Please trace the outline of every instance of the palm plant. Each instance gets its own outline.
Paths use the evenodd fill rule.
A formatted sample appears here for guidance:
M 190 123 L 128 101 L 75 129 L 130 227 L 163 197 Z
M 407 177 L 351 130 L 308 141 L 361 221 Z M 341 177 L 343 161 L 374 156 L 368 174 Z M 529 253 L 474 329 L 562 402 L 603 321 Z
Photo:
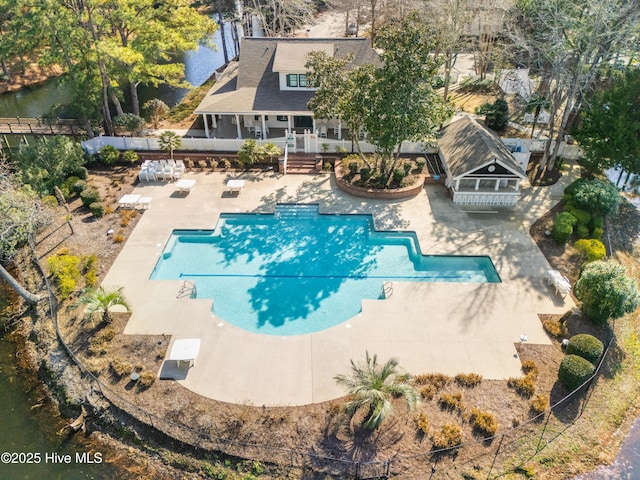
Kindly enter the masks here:
M 92 317 L 97 313 L 101 313 L 103 323 L 110 323 L 112 319 L 110 313 L 113 307 L 117 306 L 121 306 L 125 308 L 127 312 L 130 311 L 130 306 L 122 294 L 123 287 L 108 291 L 101 286 L 97 290 L 93 290 L 80 297 L 77 302 L 77 305 L 86 305 L 85 316 Z
M 399 374 L 398 361 L 394 358 L 389 359 L 383 364 L 378 364 L 377 355 L 370 357 L 367 350 L 364 364 L 357 364 L 351 359 L 352 372 L 350 376 L 339 374 L 334 377 L 338 385 L 342 386 L 352 398 L 345 406 L 346 411 L 351 415 L 361 409 L 366 410 L 366 418 L 362 426 L 368 429 L 377 429 L 385 419 L 393 413 L 393 406 L 391 402 L 391 397 L 404 397 L 409 408 L 414 408 L 418 400 L 418 395 L 416 391 L 408 382 L 408 375 Z
M 159 141 L 161 150 L 166 150 L 170 152 L 170 158 L 173 159 L 173 151 L 181 146 L 181 139 L 176 132 L 168 130 L 159 135 Z

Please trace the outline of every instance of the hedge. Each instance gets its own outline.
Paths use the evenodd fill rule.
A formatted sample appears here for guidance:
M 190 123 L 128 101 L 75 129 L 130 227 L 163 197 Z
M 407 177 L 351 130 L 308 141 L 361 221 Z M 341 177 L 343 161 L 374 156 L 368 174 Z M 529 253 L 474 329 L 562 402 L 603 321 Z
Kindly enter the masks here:
M 561 383 L 572 392 L 580 386 L 594 373 L 595 369 L 594 365 L 587 360 L 577 355 L 569 354 L 563 358 L 559 369 L 558 376 Z
M 573 354 L 583 358 L 594 364 L 599 360 L 603 353 L 604 349 L 602 342 L 592 335 L 586 334 L 579 334 L 570 338 L 567 348 L 567 354 Z

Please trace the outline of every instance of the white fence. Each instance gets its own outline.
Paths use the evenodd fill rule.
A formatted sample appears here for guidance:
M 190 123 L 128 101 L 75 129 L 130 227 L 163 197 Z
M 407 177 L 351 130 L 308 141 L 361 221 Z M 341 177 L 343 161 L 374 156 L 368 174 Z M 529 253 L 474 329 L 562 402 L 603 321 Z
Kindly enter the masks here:
M 106 145 L 110 145 L 120 150 L 134 150 L 138 151 L 151 150 L 161 150 L 159 139 L 154 137 L 119 137 L 99 136 L 81 143 L 83 148 L 88 154 L 94 155 Z M 181 138 L 181 147 L 176 150 L 199 151 L 238 152 L 245 141 L 244 139 L 233 139 Z M 339 140 L 320 137 L 313 133 L 297 134 L 304 139 L 302 153 L 345 152 L 352 152 L 352 141 L 345 139 Z M 402 143 L 401 153 L 416 154 L 437 153 L 438 147 L 420 142 L 410 142 L 406 141 Z M 278 138 L 260 139 L 255 140 L 260 145 L 272 143 L 284 150 L 287 141 L 285 137 Z M 375 152 L 375 147 L 370 143 L 364 140 L 359 142 L 360 149 L 366 153 Z M 294 138 L 289 144 L 289 153 L 296 153 L 295 147 L 297 143 Z M 353 151 L 357 150 L 353 145 Z

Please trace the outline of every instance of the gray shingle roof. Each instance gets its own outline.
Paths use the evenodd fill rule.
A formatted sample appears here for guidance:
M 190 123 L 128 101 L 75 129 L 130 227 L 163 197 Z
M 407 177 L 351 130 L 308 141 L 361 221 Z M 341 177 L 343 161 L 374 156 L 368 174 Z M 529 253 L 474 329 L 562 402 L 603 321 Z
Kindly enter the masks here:
M 522 178 L 526 178 L 520 167 L 507 148 L 500 139 L 496 133 L 469 116 L 465 116 L 443 128 L 442 134 L 438 140 L 438 145 L 453 179 L 458 178 L 483 166 L 495 161 Z
M 369 39 L 359 38 L 333 38 L 329 39 L 315 38 L 260 38 L 244 37 L 241 42 L 239 62 L 232 62 L 195 110 L 195 114 L 210 113 L 290 112 L 310 113 L 306 105 L 313 95 L 313 90 L 289 91 L 280 91 L 278 73 L 273 71 L 274 60 L 278 44 L 286 44 L 289 51 L 295 50 L 295 45 L 300 45 L 305 52 L 310 50 L 309 46 L 316 44 L 324 51 L 329 43 L 333 48 L 333 56 L 338 59 L 343 58 L 350 54 L 354 56 L 352 64 L 379 64 L 377 53 L 370 47 Z M 292 56 L 292 66 L 299 64 L 299 57 Z M 279 66 L 286 67 L 286 60 L 279 58 Z

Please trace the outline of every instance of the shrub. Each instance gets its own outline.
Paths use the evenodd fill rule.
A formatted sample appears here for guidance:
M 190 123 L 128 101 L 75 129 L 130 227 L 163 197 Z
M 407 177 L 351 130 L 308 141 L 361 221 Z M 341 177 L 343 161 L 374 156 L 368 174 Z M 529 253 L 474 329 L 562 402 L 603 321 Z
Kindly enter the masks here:
M 430 373 L 428 374 L 422 374 L 414 376 L 413 379 L 414 384 L 419 385 L 425 385 L 429 384 L 434 386 L 438 390 L 449 384 L 453 381 L 452 377 L 446 375 L 441 373 Z
M 603 228 L 604 226 L 604 217 L 599 215 L 597 216 L 593 216 L 590 222 L 590 226 L 592 229 L 599 228 Z
M 603 353 L 604 349 L 602 342 L 594 336 L 587 334 L 579 334 L 570 338 L 567 347 L 566 353 L 569 354 L 577 355 L 585 359 L 594 364 L 599 360 Z
M 486 411 L 482 411 L 477 408 L 473 408 L 471 414 L 471 423 L 474 431 L 486 437 L 493 437 L 497 431 L 498 425 L 496 417 L 491 413 Z
M 137 152 L 136 152 L 132 150 L 125 150 L 127 151 L 123 152 L 122 157 L 125 162 L 131 163 L 135 163 L 138 159 L 139 158 Z
M 111 327 L 107 327 L 98 332 L 91 340 L 90 342 L 96 341 L 103 342 L 108 342 L 114 339 L 116 335 L 116 333 L 115 329 Z
M 120 221 L 120 226 L 124 228 L 125 227 L 130 223 L 131 219 L 135 218 L 138 214 L 138 210 L 121 210 L 120 213 L 121 220 Z
M 73 185 L 79 180 L 80 180 L 77 176 L 74 175 L 70 176 L 64 180 L 65 181 L 61 184 L 60 188 L 64 190 L 65 188 L 68 192 L 73 190 Z
M 371 169 L 367 167 L 365 167 L 360 170 L 360 177 L 363 182 L 364 182 L 368 181 L 371 177 Z
M 404 175 L 405 176 L 409 175 L 411 171 L 412 167 L 412 165 L 410 161 L 406 161 L 403 165 Z
M 455 424 L 445 424 L 434 436 L 432 440 L 434 448 L 439 449 L 445 449 L 454 447 L 462 444 L 463 439 L 463 435 L 461 427 Z
M 578 238 L 583 239 L 585 239 L 589 237 L 589 230 L 587 226 L 583 225 L 578 225 L 576 230 Z
M 538 373 L 539 373 L 539 369 L 537 365 L 534 361 L 530 360 L 526 360 L 522 362 L 522 369 L 525 374 L 531 374 L 537 377 Z
M 86 167 L 82 166 L 80 166 L 72 171 L 71 174 L 77 177 L 82 180 L 87 180 L 88 176 L 88 171 Z
M 81 263 L 80 268 L 81 272 L 85 277 L 87 284 L 91 286 L 95 285 L 97 282 L 97 256 L 94 254 L 90 255 L 86 255 L 81 258 Z
M 441 394 L 438 400 L 440 407 L 446 410 L 454 410 L 459 412 L 463 411 L 464 408 L 462 400 L 462 395 L 459 391 L 454 393 L 445 393 Z
M 351 175 L 355 175 L 357 173 L 358 169 L 358 163 L 356 162 L 352 162 L 348 163 L 348 168 L 349 172 Z
M 141 117 L 131 113 L 124 113 L 113 118 L 113 124 L 117 131 L 121 132 L 123 131 L 130 132 L 134 135 L 138 134 L 144 129 L 146 125 L 146 121 Z
M 546 396 L 538 394 L 534 398 L 531 405 L 531 409 L 534 413 L 539 414 L 547 410 L 549 404 L 549 400 Z
M 526 478 L 535 478 L 535 469 L 534 465 L 528 464 L 526 465 L 520 465 L 518 466 L 514 469 L 515 473 L 519 473 L 523 474 Z
M 512 388 L 520 395 L 526 398 L 530 398 L 535 392 L 536 380 L 537 375 L 536 375 L 531 372 L 522 377 L 512 377 L 508 379 L 507 384 L 510 388 Z
M 103 203 L 99 202 L 94 202 L 89 205 L 89 208 L 92 214 L 95 218 L 99 219 L 103 217 L 105 212 L 105 207 Z
M 574 247 L 579 251 L 585 256 L 587 262 L 602 260 L 606 255 L 606 250 L 605 246 L 601 240 L 595 239 L 581 239 L 575 242 Z
M 120 154 L 119 150 L 114 147 L 110 145 L 107 145 L 99 150 L 99 156 L 104 164 L 109 165 L 116 163 L 120 159 Z
M 558 376 L 561 383 L 570 390 L 573 391 L 584 383 L 593 373 L 595 369 L 594 365 L 587 360 L 579 356 L 569 354 L 564 357 L 560 366 Z
M 47 207 L 52 208 L 56 208 L 59 204 L 57 198 L 53 195 L 45 195 L 41 200 L 42 204 Z
M 591 214 L 589 212 L 579 208 L 573 208 L 571 214 L 576 218 L 578 226 L 588 226 L 590 222 L 591 218 Z
M 118 376 L 121 377 L 129 375 L 133 372 L 134 366 L 130 363 L 122 360 L 118 358 L 115 359 L 110 362 L 110 367 L 113 373 Z
M 577 221 L 575 217 L 571 213 L 565 212 L 557 214 L 554 220 L 554 224 L 552 232 L 552 236 L 557 242 L 561 244 L 565 244 L 570 238 L 573 232 L 573 227 Z
M 576 204 L 595 215 L 606 215 L 617 211 L 620 200 L 620 196 L 616 186 L 609 181 L 597 178 L 593 178 L 579 184 L 575 189 L 573 194 Z
M 227 159 L 222 159 L 221 164 L 222 162 L 222 165 L 225 170 L 229 170 L 231 167 L 231 162 Z
M 48 257 L 47 262 L 49 270 L 59 289 L 59 293 L 60 299 L 65 299 L 76 289 L 77 283 L 81 276 L 80 265 L 80 258 L 74 255 L 70 255 L 67 253 L 59 253 Z
M 416 160 L 416 169 L 418 173 L 421 173 L 426 165 L 426 161 L 422 159 L 423 160 Z
M 154 384 L 156 380 L 156 375 L 150 372 L 142 372 L 139 377 L 138 382 L 140 386 L 147 388 Z
M 405 176 L 405 172 L 404 171 L 399 169 L 395 169 L 392 174 L 392 183 L 393 183 L 397 185 L 401 185 L 402 181 L 403 180 Z
M 71 187 L 71 191 L 79 195 L 80 194 L 89 187 L 86 181 L 80 179 L 73 183 Z
M 423 398 L 427 400 L 431 400 L 434 398 L 436 391 L 437 393 L 437 389 L 434 385 L 430 384 L 429 384 L 422 386 L 420 389 L 420 393 Z
M 591 238 L 599 240 L 601 240 L 604 233 L 604 231 L 602 228 L 598 227 L 594 227 L 591 236 Z
M 416 419 L 416 423 L 419 431 L 423 433 L 424 434 L 428 434 L 429 432 L 430 427 L 430 423 L 427 416 L 424 412 L 420 412 L 417 417 Z
M 117 233 L 117 234 L 113 236 L 113 242 L 116 243 L 120 243 L 124 242 L 125 238 L 123 234 L 121 233 Z
M 101 201 L 99 192 L 95 188 L 89 187 L 80 193 L 80 195 L 82 202 L 85 207 L 89 207 L 93 203 Z
M 459 374 L 455 376 L 455 382 L 462 386 L 470 388 L 476 386 L 480 384 L 482 380 L 482 375 L 474 373 L 470 373 L 468 374 Z
M 637 283 L 631 278 L 627 276 L 624 267 L 614 261 L 600 261 L 589 262 L 584 268 L 574 290 L 576 296 L 582 303 L 581 309 L 593 321 L 597 323 L 604 323 L 611 318 L 618 318 L 636 309 L 640 301 Z
M 584 184 L 588 182 L 588 178 L 581 177 L 575 180 L 564 189 L 564 194 L 569 195 L 573 198 L 573 196 L 578 189 Z
M 554 319 L 550 319 L 543 322 L 543 327 L 546 332 L 551 336 L 557 339 L 564 338 L 568 336 L 568 330 L 565 324 L 559 320 Z

